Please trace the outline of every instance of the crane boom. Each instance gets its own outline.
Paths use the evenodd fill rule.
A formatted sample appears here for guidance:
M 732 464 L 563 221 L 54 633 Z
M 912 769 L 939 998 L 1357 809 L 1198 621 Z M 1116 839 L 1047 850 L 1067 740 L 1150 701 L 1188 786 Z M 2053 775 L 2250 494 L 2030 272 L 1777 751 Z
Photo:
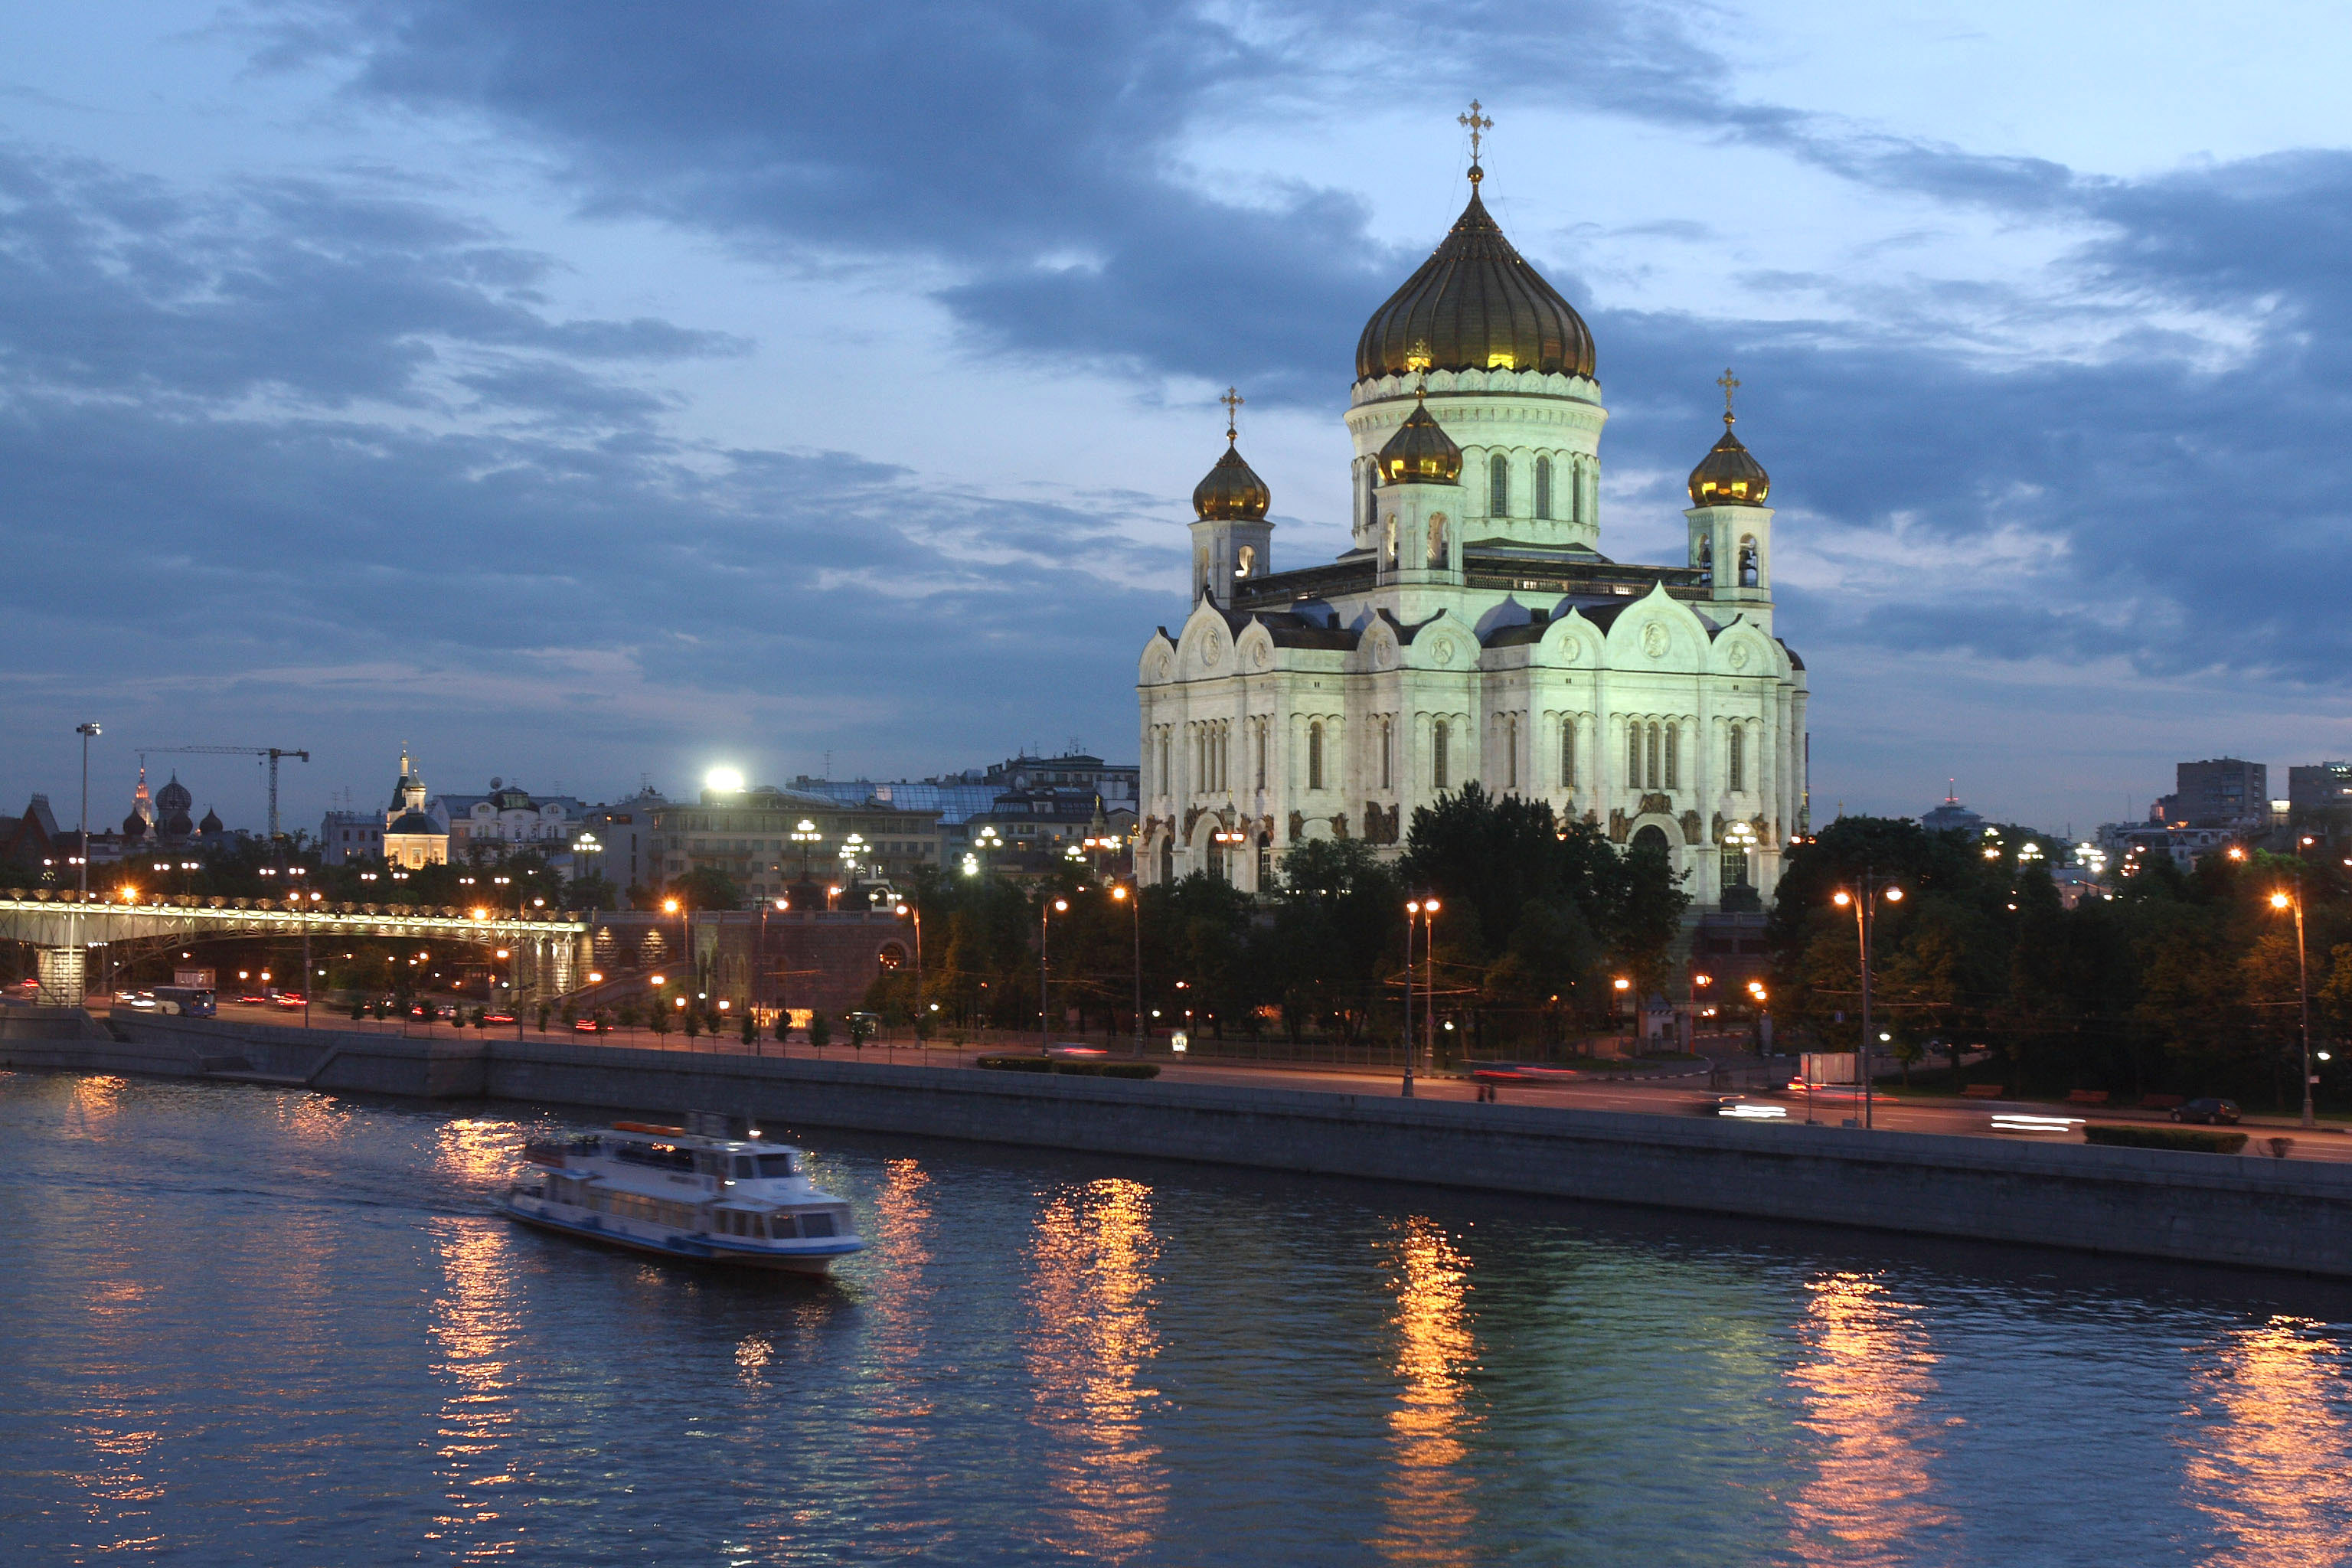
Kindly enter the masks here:
M 274 844 L 279 837 L 278 788 L 278 764 L 281 758 L 293 757 L 308 763 L 310 755 L 307 750 L 274 747 L 254 748 L 215 745 L 135 748 L 141 752 L 166 754 L 218 754 L 265 757 L 268 760 L 268 823 L 269 838 Z

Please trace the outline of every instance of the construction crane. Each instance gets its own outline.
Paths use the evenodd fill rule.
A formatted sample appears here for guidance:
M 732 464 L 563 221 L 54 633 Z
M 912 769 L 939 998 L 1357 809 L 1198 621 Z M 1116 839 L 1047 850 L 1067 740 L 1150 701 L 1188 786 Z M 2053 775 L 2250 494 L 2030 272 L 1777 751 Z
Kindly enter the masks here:
M 309 762 L 308 751 L 276 747 L 261 748 L 198 745 L 194 746 L 135 748 L 142 753 L 244 755 L 267 758 L 268 763 L 268 825 L 269 840 L 274 843 L 279 838 L 278 786 L 278 764 L 281 758 L 291 757 Z

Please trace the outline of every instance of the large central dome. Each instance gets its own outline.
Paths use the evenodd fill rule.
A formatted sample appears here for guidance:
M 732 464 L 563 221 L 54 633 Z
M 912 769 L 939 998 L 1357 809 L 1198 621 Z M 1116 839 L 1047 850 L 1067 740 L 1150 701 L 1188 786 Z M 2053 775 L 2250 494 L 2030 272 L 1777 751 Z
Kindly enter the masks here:
M 1512 369 L 1594 376 L 1595 356 L 1591 333 L 1578 313 L 1512 247 L 1478 198 L 1475 170 L 1472 197 L 1448 235 L 1429 258 L 1370 319 L 1360 337 L 1356 357 L 1358 381 L 1425 369 L 1435 371 Z

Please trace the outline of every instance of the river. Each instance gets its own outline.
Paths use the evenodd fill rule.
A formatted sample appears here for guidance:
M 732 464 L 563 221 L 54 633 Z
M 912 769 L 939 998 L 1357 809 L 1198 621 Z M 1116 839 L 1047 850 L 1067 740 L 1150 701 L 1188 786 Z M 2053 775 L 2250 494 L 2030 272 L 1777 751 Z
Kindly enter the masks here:
M 887 1563 L 1806 1564 L 2320 1564 L 2352 1561 L 2352 1300 L 2342 1289 L 2280 1278 L 1167 1163 L 803 1131 L 820 1183 L 853 1202 L 871 1247 L 823 1282 L 646 1261 L 515 1227 L 484 1208 L 526 1135 L 594 1123 L 518 1105 L 415 1106 L 235 1086 L 1 1073 L 0 1521 L 9 1563 Z

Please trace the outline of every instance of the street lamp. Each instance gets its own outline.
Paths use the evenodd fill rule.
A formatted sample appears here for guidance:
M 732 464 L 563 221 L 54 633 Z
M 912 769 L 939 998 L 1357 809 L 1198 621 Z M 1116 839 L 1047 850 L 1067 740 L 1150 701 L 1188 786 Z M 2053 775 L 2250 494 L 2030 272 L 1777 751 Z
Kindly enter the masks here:
M 82 769 L 80 822 L 79 829 L 79 894 L 85 900 L 88 893 L 88 865 L 89 847 L 88 826 L 89 746 L 90 740 L 101 734 L 100 725 L 93 721 L 78 724 L 76 731 L 82 739 Z
M 1857 1058 L 1858 1075 L 1862 1087 L 1864 1111 L 1863 1126 L 1867 1130 L 1874 1124 L 1874 1089 L 1870 1064 L 1874 1054 L 1873 1037 L 1871 973 L 1875 908 L 1880 898 L 1890 903 L 1899 903 L 1905 895 L 1901 887 L 1879 883 L 1872 871 L 1866 870 L 1861 876 L 1859 895 L 1840 889 L 1832 897 L 1835 906 L 1853 908 L 1857 923 L 1861 985 L 1862 1035 Z
M 1048 903 L 1041 901 L 1040 988 L 1041 1033 L 1041 1052 L 1047 1047 L 1050 1035 L 1050 1010 L 1048 1005 L 1048 984 L 1047 943 L 1051 913 L 1067 912 L 1069 906 L 1066 899 L 1055 898 Z
M 1139 1058 L 1144 1053 L 1144 1026 L 1140 971 L 1140 894 L 1136 889 L 1123 885 L 1111 888 L 1112 900 L 1126 902 L 1130 906 L 1134 935 L 1134 1028 L 1132 1055 Z
M 985 857 L 1003 848 L 1003 841 L 995 827 L 992 824 L 983 826 L 972 839 L 973 853 L 966 857 L 968 874 L 972 874 L 975 861 L 979 872 L 984 872 L 989 865 Z
M 1413 988 L 1412 929 L 1416 918 L 1422 922 L 1424 933 L 1423 946 L 1429 972 L 1426 1012 L 1433 1018 L 1433 917 L 1440 908 L 1440 900 L 1433 897 L 1407 900 L 1408 929 L 1405 959 L 1405 1026 L 1404 1030 L 1405 1063 L 1401 1094 L 1404 1098 L 1413 1098 L 1417 1055 L 1412 1035 L 1412 992 Z M 1433 1044 L 1433 1025 L 1425 1018 L 1424 1026 Z
M 2269 899 L 2273 910 L 2293 910 L 2297 942 L 2302 1055 L 2303 1094 L 2301 1125 L 2307 1129 L 2315 1127 L 2312 1062 L 2309 1026 L 2307 963 L 2305 949 L 2303 901 L 2299 871 L 2294 891 L 2275 890 Z
M 854 832 L 845 837 L 838 855 L 843 862 L 850 883 L 855 886 L 860 873 L 860 861 L 868 846 L 861 834 Z
M 911 917 L 915 943 L 916 976 L 916 1003 L 917 1017 L 920 1018 L 923 1001 L 923 967 L 919 907 L 915 904 L 901 900 L 895 908 L 895 914 Z

